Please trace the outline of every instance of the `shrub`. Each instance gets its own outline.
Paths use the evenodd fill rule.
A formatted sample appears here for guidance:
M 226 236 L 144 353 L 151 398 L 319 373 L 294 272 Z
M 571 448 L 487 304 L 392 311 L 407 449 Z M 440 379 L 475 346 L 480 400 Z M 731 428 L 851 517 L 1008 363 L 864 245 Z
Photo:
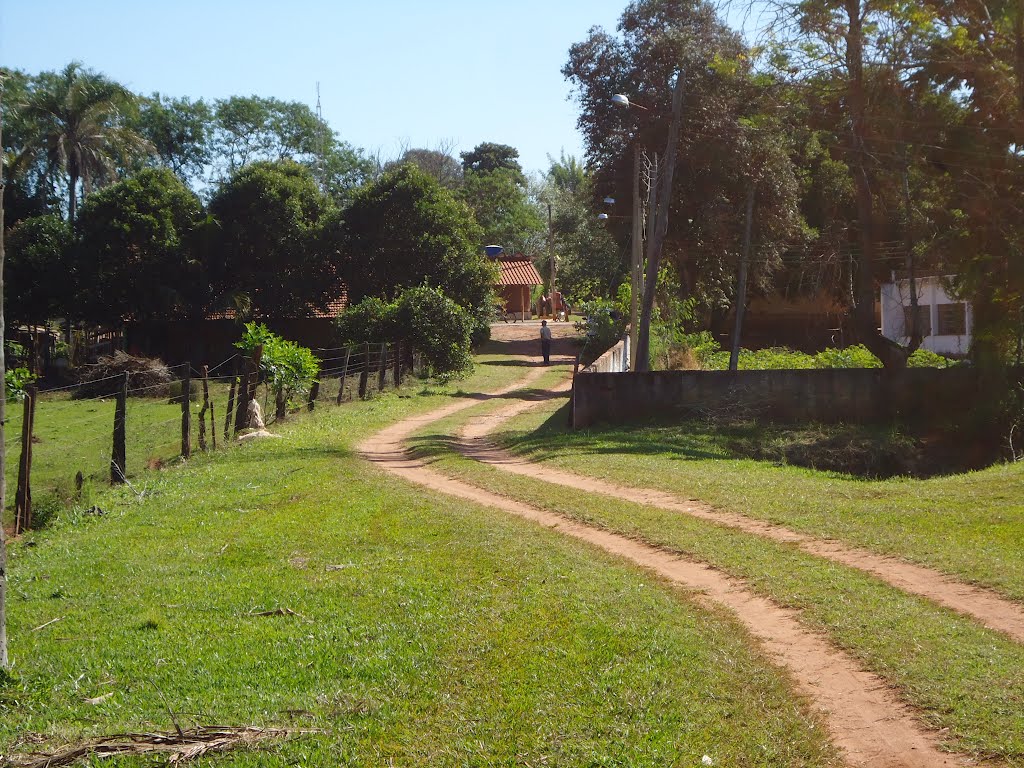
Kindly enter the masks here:
M 289 400 L 296 395 L 308 392 L 320 369 L 320 360 L 307 348 L 282 338 L 270 332 L 264 324 L 247 323 L 241 340 L 234 345 L 251 355 L 259 345 L 263 347 L 260 362 L 260 371 L 277 396 L 278 401 Z
M 583 356 L 586 362 L 592 361 L 616 344 L 625 332 L 626 319 L 618 303 L 603 298 L 595 301 L 585 302 L 581 309 L 583 318 L 575 323 L 576 330 L 584 335 Z
M 834 348 L 828 348 L 816 354 L 813 359 L 815 368 L 882 368 L 882 362 L 876 357 L 863 345 L 854 345 L 842 349 Z
M 396 329 L 395 305 L 387 303 L 376 297 L 368 297 L 346 309 L 336 320 L 339 337 L 346 344 L 378 343 L 394 338 Z
M 27 368 L 19 367 L 5 370 L 5 395 L 8 402 L 20 401 L 25 398 L 27 388 L 37 379 Z
M 445 295 L 440 289 L 422 286 L 404 290 L 395 303 L 395 317 L 397 332 L 403 342 L 410 344 L 423 358 L 435 375 L 444 378 L 459 374 L 472 368 L 471 339 L 475 325 L 473 317 L 457 303 Z
M 920 348 L 908 357 L 908 367 L 931 367 L 940 368 L 953 367 L 961 365 L 962 361 L 954 360 L 926 349 Z

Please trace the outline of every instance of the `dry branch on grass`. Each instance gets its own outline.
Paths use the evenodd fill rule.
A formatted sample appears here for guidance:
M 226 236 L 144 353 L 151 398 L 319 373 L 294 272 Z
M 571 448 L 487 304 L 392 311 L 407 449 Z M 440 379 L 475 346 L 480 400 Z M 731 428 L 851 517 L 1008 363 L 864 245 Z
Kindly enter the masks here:
M 165 754 L 172 765 L 183 761 L 197 758 L 209 753 L 241 748 L 252 748 L 268 740 L 285 738 L 296 735 L 323 732 L 315 729 L 309 729 L 205 726 L 179 732 L 163 733 L 136 733 L 122 734 L 90 740 L 81 744 L 68 746 L 52 752 L 38 752 L 0 757 L 0 765 L 12 768 L 53 768 L 70 765 L 79 760 L 91 757 L 111 757 L 121 755 Z
M 169 368 L 160 360 L 156 358 L 136 357 L 119 350 L 112 355 L 99 358 L 98 363 L 81 367 L 79 387 L 73 392 L 76 399 L 110 396 L 114 396 L 121 386 L 121 375 L 126 372 L 130 374 L 130 389 L 149 397 L 167 397 L 170 391 L 170 385 L 175 378 Z

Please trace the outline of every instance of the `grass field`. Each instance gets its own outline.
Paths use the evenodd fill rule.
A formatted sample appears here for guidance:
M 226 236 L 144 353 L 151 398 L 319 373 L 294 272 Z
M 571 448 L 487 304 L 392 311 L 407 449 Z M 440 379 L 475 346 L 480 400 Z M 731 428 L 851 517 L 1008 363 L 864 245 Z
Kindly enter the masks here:
M 858 571 L 801 553 L 796 549 L 674 513 L 603 497 L 592 497 L 532 479 L 505 473 L 454 454 L 447 438 L 469 414 L 461 414 L 425 429 L 415 441 L 421 454 L 431 456 L 435 468 L 503 494 L 700 559 L 747 581 L 751 587 L 782 605 L 799 609 L 808 625 L 825 633 L 897 688 L 916 705 L 952 748 L 1024 766 L 1024 649 L 1004 637 L 925 600 L 908 595 Z M 718 487 L 730 481 L 735 484 L 733 509 L 745 512 L 760 500 L 807 497 L 809 488 L 793 488 L 793 476 L 815 483 L 816 492 L 825 495 L 821 505 L 846 497 L 848 485 L 893 487 L 749 461 L 731 462 L 709 441 L 680 453 L 652 438 L 651 429 L 567 433 L 563 400 L 539 404 L 534 412 L 517 418 L 501 436 L 506 445 L 529 456 L 575 471 L 635 484 L 677 490 L 702 498 L 707 486 L 684 485 L 684 479 L 698 476 Z M 941 528 L 945 506 L 961 527 L 966 513 L 956 492 L 957 478 L 944 478 L 949 496 L 957 502 L 944 506 L 939 496 L 925 521 L 904 520 L 904 535 L 910 538 L 944 537 L 932 529 Z M 971 542 L 950 541 L 947 545 L 967 559 Z M 851 514 L 842 507 L 834 512 L 836 530 L 846 529 L 839 519 Z M 959 478 L 962 489 L 971 489 L 979 479 L 972 475 Z M 861 510 L 862 528 L 870 528 L 871 511 Z M 1000 494 L 995 478 L 990 478 L 986 493 Z M 984 538 L 984 524 L 970 524 L 979 540 Z M 806 527 L 811 532 L 834 529 Z
M 719 508 L 774 522 L 822 537 L 833 538 L 935 567 L 967 581 L 986 585 L 1020 601 L 1024 598 L 1024 463 L 1001 464 L 976 472 L 923 479 L 899 478 L 877 481 L 735 457 L 721 432 L 701 422 L 614 427 L 567 431 L 562 415 L 552 415 L 559 404 L 548 404 L 510 423 L 501 440 L 529 458 L 630 485 L 644 485 L 703 500 Z
M 180 723 L 275 724 L 315 727 L 324 732 L 270 746 L 269 752 L 230 754 L 203 762 L 221 765 L 699 765 L 705 753 L 722 766 L 820 766 L 836 762 L 821 727 L 727 616 L 697 608 L 684 595 L 586 547 L 524 522 L 394 481 L 352 454 L 358 440 L 400 417 L 440 406 L 461 392 L 493 389 L 522 371 L 486 357 L 472 380 L 449 388 L 415 387 L 338 408 L 325 408 L 281 426 L 282 437 L 195 458 L 185 465 L 146 474 L 142 499 L 128 489 L 93 492 L 102 517 L 66 512 L 52 527 L 12 545 L 9 617 L 13 674 L 0 688 L 0 744 L 7 751 L 133 729 L 172 729 L 171 709 Z M 119 759 L 112 765 L 151 765 L 146 759 Z

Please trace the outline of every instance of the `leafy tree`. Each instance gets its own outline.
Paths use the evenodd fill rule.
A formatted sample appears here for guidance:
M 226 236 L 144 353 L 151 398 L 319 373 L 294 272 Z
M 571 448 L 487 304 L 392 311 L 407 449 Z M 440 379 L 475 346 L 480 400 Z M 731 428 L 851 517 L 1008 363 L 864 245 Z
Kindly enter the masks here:
M 409 163 L 415 166 L 428 175 L 432 177 L 443 187 L 449 190 L 456 190 L 461 187 L 463 179 L 463 170 L 458 161 L 444 149 L 436 149 L 414 148 L 405 150 L 399 158 L 386 166 L 384 170 L 392 170 L 404 164 Z
M 118 166 L 126 159 L 141 156 L 151 151 L 151 146 L 124 122 L 125 112 L 131 109 L 135 96 L 123 86 L 73 61 L 58 73 L 46 72 L 37 77 L 21 111 L 28 127 L 25 145 L 17 162 L 19 168 L 36 161 L 41 162 L 45 178 L 60 174 L 66 179 L 68 221 L 75 221 L 80 187 L 82 196 L 88 195 L 94 188 L 116 179 Z
M 135 131 L 146 139 L 154 148 L 154 160 L 187 181 L 202 178 L 212 159 L 213 110 L 201 99 L 194 101 L 187 98 L 174 98 L 155 93 L 139 100 L 138 110 L 131 120 L 131 124 Z
M 79 255 L 76 265 L 81 311 L 86 318 L 103 322 L 116 322 L 127 318 L 142 320 L 187 316 L 201 308 L 204 296 L 198 294 L 200 284 L 198 266 L 191 253 L 191 241 L 202 212 L 200 201 L 181 179 L 167 169 L 146 169 L 133 176 L 99 191 L 85 201 L 76 227 Z
M 482 322 L 489 308 L 496 275 L 493 266 L 480 254 L 481 232 L 469 208 L 424 172 L 408 163 L 385 173 L 379 180 L 357 192 L 353 201 L 338 220 L 336 241 L 349 258 L 345 279 L 351 301 L 358 302 L 369 295 L 392 300 L 405 289 L 426 284 L 439 289 Z
M 518 150 L 508 145 L 485 142 L 476 146 L 472 151 L 461 153 L 462 167 L 464 173 L 489 174 L 502 169 L 511 172 L 516 182 L 520 185 L 525 187 L 526 179 L 518 159 L 519 155 Z
M 575 157 L 563 155 L 559 161 L 552 160 L 539 193 L 540 198 L 551 202 L 553 213 L 552 225 L 556 252 L 560 258 L 558 266 L 559 286 L 563 293 L 579 302 L 592 300 L 613 295 L 617 285 L 624 277 L 627 269 L 619 249 L 604 223 L 598 220 L 593 204 L 594 194 L 593 177 Z
M 208 209 L 218 224 L 211 234 L 209 250 L 202 256 L 214 306 L 221 307 L 243 304 L 256 316 L 306 317 L 311 309 L 325 310 L 329 302 L 337 298 L 342 288 L 344 258 L 337 243 L 325 236 L 325 226 L 333 214 L 334 206 L 318 187 L 310 171 L 296 162 L 258 162 L 239 169 L 212 197 Z
M 505 167 L 490 171 L 466 171 L 460 195 L 473 210 L 476 219 L 483 231 L 484 242 L 504 245 L 511 250 L 517 247 L 528 252 L 535 249 L 542 241 L 546 227 L 538 209 L 530 200 L 525 185 L 520 182 L 521 175 Z
M 28 323 L 43 323 L 50 318 L 65 315 L 74 300 L 73 267 L 71 260 L 73 238 L 71 228 L 56 214 L 27 218 L 16 225 L 8 235 L 5 283 L 5 305 L 8 316 L 15 322 Z
M 247 97 L 236 96 L 214 102 L 213 163 L 219 174 L 229 176 L 249 163 L 292 160 L 309 168 L 323 191 L 340 204 L 347 203 L 353 190 L 370 178 L 375 169 L 374 164 L 349 144 L 339 141 L 330 127 L 305 104 L 255 96 Z
M 472 367 L 471 339 L 475 324 L 473 316 L 438 289 L 424 286 L 405 289 L 390 303 L 375 297 L 368 297 L 348 308 L 337 320 L 340 337 L 347 343 L 401 342 L 408 349 L 420 354 L 435 375 L 445 378 L 464 372 Z
M 588 164 L 595 169 L 594 191 L 599 199 L 609 194 L 618 200 L 609 223 L 624 248 L 629 241 L 635 146 L 643 147 L 647 168 L 654 169 L 654 155 L 669 143 L 673 95 L 680 88 L 683 98 L 674 170 L 665 167 L 666 157 L 659 157 L 656 183 L 658 227 L 665 225 L 664 254 L 675 266 L 684 295 L 695 298 L 703 316 L 730 303 L 742 244 L 744 204 L 752 184 L 758 185 L 758 282 L 765 286 L 780 265 L 780 255 L 800 229 L 797 175 L 789 160 L 785 121 L 773 115 L 780 110 L 776 100 L 765 97 L 764 78 L 753 73 L 750 54 L 738 34 L 727 28 L 710 4 L 696 0 L 679 3 L 656 0 L 636 0 L 622 13 L 617 36 L 595 27 L 586 40 L 573 46 L 563 73 L 573 82 L 582 110 L 578 123 L 585 137 Z M 615 93 L 624 93 L 647 109 L 624 111 L 611 100 Z M 647 285 L 656 289 L 658 270 L 649 244 Z M 676 182 L 671 199 L 666 199 L 658 181 L 673 171 Z M 648 221 L 648 242 L 659 239 Z M 657 294 L 645 296 L 645 306 Z

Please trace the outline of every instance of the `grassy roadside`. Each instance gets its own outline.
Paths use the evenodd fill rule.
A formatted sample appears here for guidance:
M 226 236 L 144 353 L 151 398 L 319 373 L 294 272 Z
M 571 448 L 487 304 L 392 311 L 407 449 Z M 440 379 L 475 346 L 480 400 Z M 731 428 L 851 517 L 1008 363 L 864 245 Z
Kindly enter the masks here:
M 459 414 L 425 430 L 415 438 L 418 451 L 432 458 L 432 467 L 497 492 L 700 559 L 747 581 L 752 588 L 781 604 L 800 610 L 809 626 L 825 633 L 900 690 L 921 712 L 923 719 L 937 729 L 949 729 L 942 735 L 952 748 L 981 756 L 1001 758 L 1012 765 L 1024 765 L 1024 648 L 949 611 L 895 589 L 861 572 L 806 555 L 793 548 L 673 513 L 601 497 L 588 498 L 576 492 L 478 464 L 454 453 L 446 439 L 470 414 Z M 580 472 L 572 437 L 559 430 L 565 416 L 557 401 L 539 404 L 534 413 L 516 420 L 514 437 L 539 445 L 542 438 L 522 430 L 524 426 L 547 417 L 545 457 L 559 457 L 553 462 Z M 640 475 L 654 484 L 665 481 L 654 473 L 668 469 L 651 467 Z M 607 465 L 614 465 L 613 454 L 601 456 Z
M 1024 463 L 997 465 L 981 471 L 924 479 L 900 478 L 874 481 L 768 462 L 735 458 L 714 430 L 698 423 L 602 427 L 573 432 L 566 429 L 561 415 L 552 415 L 562 403 L 546 403 L 508 423 L 498 439 L 523 457 L 629 485 L 651 487 L 707 502 L 719 508 L 778 523 L 823 538 L 832 538 L 930 566 L 969 582 L 983 584 L 1017 600 L 1024 600 Z
M 834 759 L 820 727 L 791 696 L 784 681 L 755 655 L 729 618 L 701 609 L 637 571 L 527 523 L 394 481 L 352 454 L 358 440 L 398 418 L 442 405 L 460 393 L 493 388 L 520 375 L 514 367 L 480 365 L 473 380 L 452 388 L 394 394 L 316 413 L 282 426 L 280 438 L 196 458 L 183 467 L 150 474 L 142 500 L 125 488 L 96 495 L 104 516 L 70 515 L 11 549 L 10 623 L 14 677 L 0 687 L 0 746 L 23 750 L 36 736 L 51 744 L 92 734 L 172 726 L 167 708 L 183 723 L 288 723 L 325 729 L 325 733 L 275 745 L 268 753 L 236 753 L 205 761 L 222 765 L 524 765 L 698 765 L 706 753 L 719 765 L 829 765 Z M 118 760 L 115 765 L 152 764 L 143 760 Z M 294 613 L 259 615 L 280 608 Z

